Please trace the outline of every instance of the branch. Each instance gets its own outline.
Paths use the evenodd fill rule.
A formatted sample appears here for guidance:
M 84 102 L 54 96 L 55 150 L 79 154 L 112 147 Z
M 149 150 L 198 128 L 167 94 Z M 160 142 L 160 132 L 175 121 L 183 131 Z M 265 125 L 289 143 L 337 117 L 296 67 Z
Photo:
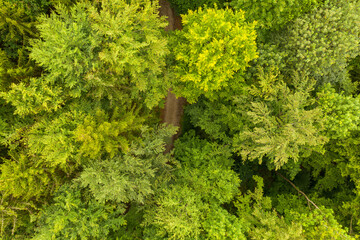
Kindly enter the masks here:
M 4 223 L 4 215 L 2 212 L 1 217 L 1 224 L 0 235 L 2 236 L 3 235 Z
M 14 235 L 16 226 L 17 217 L 14 217 L 13 224 L 12 233 L 12 237 Z
M 278 175 L 286 181 L 291 184 L 291 186 L 295 188 L 298 192 L 299 193 L 303 195 L 306 199 L 308 202 L 309 203 L 310 203 L 317 209 L 322 213 L 320 209 L 314 202 L 309 199 L 305 193 L 300 190 L 288 179 L 278 172 L 275 173 Z

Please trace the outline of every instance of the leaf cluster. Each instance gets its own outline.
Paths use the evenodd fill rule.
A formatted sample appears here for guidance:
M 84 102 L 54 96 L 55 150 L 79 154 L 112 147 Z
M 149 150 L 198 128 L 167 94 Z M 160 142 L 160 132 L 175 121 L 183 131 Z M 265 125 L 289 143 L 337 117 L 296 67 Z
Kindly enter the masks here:
M 237 85 L 241 78 L 234 79 L 234 83 L 231 82 L 237 72 L 240 76 L 244 72 L 249 62 L 257 57 L 255 38 L 256 40 L 256 34 L 254 28 L 256 23 L 246 23 L 243 12 L 234 12 L 229 9 L 200 9 L 190 12 L 183 16 L 183 30 L 176 33 L 174 48 L 175 65 L 173 69 L 176 78 L 180 80 L 174 91 L 179 96 L 186 97 L 190 103 L 194 103 L 202 94 L 210 99 L 216 99 L 219 90 L 223 89 L 232 85 Z

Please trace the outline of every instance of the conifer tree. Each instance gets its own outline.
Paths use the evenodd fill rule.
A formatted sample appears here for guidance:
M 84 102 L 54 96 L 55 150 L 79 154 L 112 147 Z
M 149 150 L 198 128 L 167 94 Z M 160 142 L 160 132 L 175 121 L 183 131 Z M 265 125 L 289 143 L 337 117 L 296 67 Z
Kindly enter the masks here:
M 7 151 L 0 175 L 2 201 L 0 206 L 3 211 L 1 217 L 7 225 L 2 227 L 2 234 L 21 236 L 26 231 L 23 225 L 36 215 L 40 206 L 50 200 L 52 195 L 63 184 L 73 178 L 85 164 L 106 159 L 112 159 L 129 151 L 133 141 L 137 141 L 146 121 L 153 117 L 150 113 L 151 109 L 157 106 L 167 91 L 168 84 L 164 76 L 165 58 L 168 52 L 166 39 L 163 35 L 164 19 L 157 16 L 157 3 L 148 0 L 118 1 L 103 0 L 100 5 L 82 2 L 71 7 L 59 5 L 51 15 L 41 15 L 38 29 L 40 38 L 31 40 L 30 57 L 45 70 L 41 76 L 27 75 L 27 80 L 9 83 L 9 88 L 1 89 L 1 104 L 8 104 L 6 110 L 0 109 L 0 138 Z M 29 211 L 24 210 L 21 204 L 30 205 Z M 9 74 L 0 67 L 2 76 Z M 10 117 L 1 118 L 10 112 Z M 11 206 L 13 211 L 5 210 Z M 8 203 L 12 201 L 15 205 Z
M 302 72 L 318 81 L 319 85 L 328 82 L 336 84 L 346 90 L 350 90 L 349 82 L 348 69 L 347 70 L 349 60 L 355 57 L 359 54 L 359 36 L 360 32 L 358 26 L 360 22 L 359 14 L 360 8 L 360 3 L 357 1 L 348 1 L 338 0 L 336 1 L 329 1 L 320 7 L 294 20 L 294 23 L 288 25 L 287 30 L 283 32 L 275 43 L 284 56 L 285 68 L 281 69 L 285 73 L 291 75 L 292 71 Z
M 174 134 L 175 128 L 171 127 L 160 126 L 153 129 L 143 128 L 141 134 L 141 138 L 131 144 L 128 152 L 122 153 L 117 152 L 115 156 L 110 156 L 104 159 L 97 159 L 84 164 L 84 169 L 72 183 L 63 185 L 57 192 L 52 204 L 42 209 L 40 220 L 37 224 L 37 233 L 33 239 L 42 239 L 72 237 L 74 239 L 86 239 L 90 238 L 101 239 L 115 239 L 123 235 L 132 234 L 127 231 L 127 217 L 132 218 L 134 213 L 133 208 L 142 213 L 142 205 L 149 207 L 152 203 L 152 198 L 167 182 L 173 178 L 172 173 L 174 161 L 170 154 L 164 154 L 165 146 L 165 140 Z M 141 221 L 134 223 L 139 225 Z
M 311 10 L 318 5 L 321 0 L 295 0 L 291 1 L 283 0 L 274 1 L 270 0 L 233 0 L 230 4 L 233 8 L 237 10 L 241 10 L 245 11 L 245 16 L 248 21 L 258 21 L 258 27 L 265 29 L 277 30 L 285 25 L 292 20 Z
M 40 219 L 39 223 L 38 232 L 32 239 L 36 240 L 59 239 L 109 239 L 109 237 L 113 231 L 119 229 L 125 222 L 122 216 L 123 209 L 113 204 L 108 204 L 91 199 L 91 196 L 82 193 L 81 189 L 75 185 L 63 185 L 59 190 L 54 198 L 54 203 L 45 209 Z
M 176 178 L 166 186 L 161 189 L 155 197 L 154 204 L 147 207 L 144 218 L 144 233 L 147 239 L 162 239 L 166 238 L 171 239 L 200 239 L 204 238 L 225 239 L 245 239 L 243 233 L 245 224 L 236 217 L 223 208 L 222 204 L 229 203 L 238 191 L 240 181 L 231 167 L 233 162 L 230 149 L 225 146 L 199 139 L 192 130 L 175 143 L 175 158 L 181 165 L 174 174 Z
M 280 75 L 272 71 L 268 72 L 264 72 L 260 69 L 258 77 L 259 81 L 249 88 L 249 95 L 246 97 L 240 97 L 236 99 L 240 114 L 244 114 L 245 127 L 234 138 L 234 147 L 241 155 L 245 159 L 262 161 L 265 156 L 270 160 L 270 165 L 278 169 L 288 162 L 290 159 L 297 162 L 301 156 L 309 154 L 312 150 L 321 151 L 321 147 L 326 143 L 327 138 L 320 133 L 322 127 L 322 113 L 321 109 L 315 107 L 315 102 L 311 95 L 315 83 L 299 75 L 294 75 L 292 80 L 294 89 L 290 89 Z
M 195 11 L 189 11 L 188 15 L 183 15 L 183 30 L 176 33 L 172 41 L 175 62 L 173 68 L 175 76 L 179 80 L 174 88 L 174 92 L 178 96 L 186 97 L 189 102 L 194 103 L 202 94 L 210 99 L 216 99 L 219 91 L 225 88 L 238 88 L 249 62 L 257 57 L 255 38 L 256 34 L 254 28 L 256 23 L 249 23 L 245 21 L 244 12 L 241 11 L 235 12 L 229 9 L 199 9 Z

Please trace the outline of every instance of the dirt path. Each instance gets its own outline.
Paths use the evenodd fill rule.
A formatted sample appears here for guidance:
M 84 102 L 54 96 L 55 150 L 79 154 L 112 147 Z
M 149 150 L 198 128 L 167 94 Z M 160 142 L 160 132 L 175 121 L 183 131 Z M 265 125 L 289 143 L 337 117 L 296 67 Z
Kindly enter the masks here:
M 161 122 L 166 123 L 176 126 L 181 127 L 181 120 L 183 113 L 183 108 L 186 102 L 186 98 L 178 98 L 173 94 L 171 93 L 171 89 L 169 89 L 168 94 L 165 100 L 165 106 L 161 114 Z M 181 16 L 176 16 L 174 12 L 171 8 L 169 2 L 165 0 L 159 0 L 160 9 L 159 10 L 159 16 L 167 16 L 167 21 L 168 19 L 169 25 L 164 30 L 171 31 L 177 29 L 181 29 Z M 169 144 L 167 144 L 165 152 L 169 152 L 173 147 L 173 143 L 180 133 L 180 129 L 177 134 L 173 136 Z

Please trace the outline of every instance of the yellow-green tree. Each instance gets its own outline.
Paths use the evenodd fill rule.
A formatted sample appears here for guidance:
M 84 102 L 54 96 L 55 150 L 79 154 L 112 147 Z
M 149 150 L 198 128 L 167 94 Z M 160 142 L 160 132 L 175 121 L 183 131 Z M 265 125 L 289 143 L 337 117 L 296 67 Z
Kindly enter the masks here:
M 186 97 L 189 102 L 193 104 L 202 94 L 211 99 L 216 99 L 219 91 L 225 88 L 236 88 L 242 80 L 241 76 L 244 74 L 249 62 L 257 57 L 255 38 L 256 40 L 255 23 L 249 23 L 245 21 L 244 12 L 240 11 L 234 12 L 230 9 L 219 9 L 215 8 L 201 9 L 194 11 L 189 11 L 188 15 L 183 15 L 183 30 L 175 33 L 172 45 L 175 62 L 172 70 L 176 79 L 176 85 L 173 90 L 177 96 Z
M 114 1 L 104 0 L 99 4 L 86 1 L 70 6 L 59 5 L 50 15 L 41 15 L 37 27 L 40 38 L 31 40 L 30 58 L 44 69 L 41 76 L 29 75 L 25 81 L 13 81 L 7 88 L 2 88 L 0 104 L 7 104 L 9 116 L 0 120 L 0 142 L 7 149 L 6 160 L 1 160 L 0 171 L 0 212 L 4 223 L 0 230 L 1 238 L 7 235 L 19 236 L 30 233 L 25 228 L 30 221 L 30 215 L 35 216 L 40 206 L 51 200 L 51 196 L 62 184 L 75 176 L 86 162 L 110 158 L 120 153 L 128 152 L 132 141 L 139 139 L 141 130 L 150 115 L 151 109 L 158 105 L 167 92 L 168 83 L 164 79 L 165 58 L 168 52 L 167 40 L 163 34 L 166 19 L 157 17 L 158 4 L 150 0 Z M 3 76 L 7 74 L 0 66 L 0 74 Z

